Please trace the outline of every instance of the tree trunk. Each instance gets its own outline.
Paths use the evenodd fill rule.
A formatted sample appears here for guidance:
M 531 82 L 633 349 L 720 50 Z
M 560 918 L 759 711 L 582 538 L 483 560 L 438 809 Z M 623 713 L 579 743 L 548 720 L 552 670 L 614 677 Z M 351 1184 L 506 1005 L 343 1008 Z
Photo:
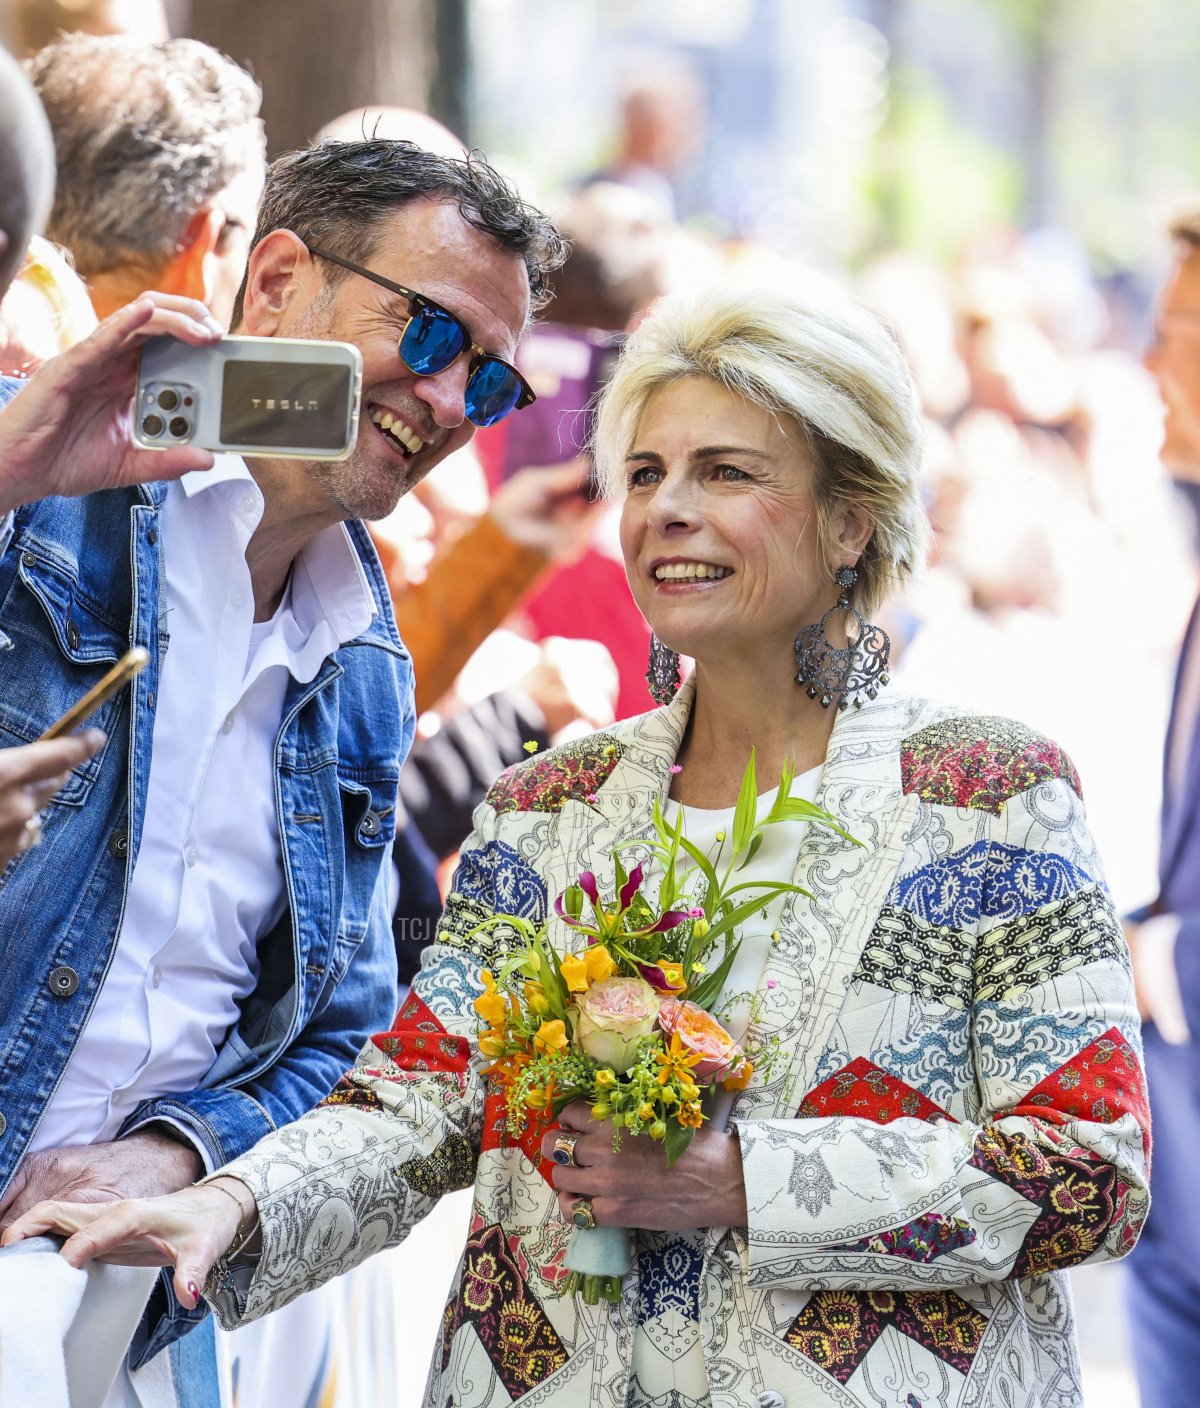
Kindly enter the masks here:
M 187 32 L 225 52 L 254 73 L 264 92 L 263 112 L 271 155 L 308 144 L 322 125 L 346 111 L 372 104 L 426 109 L 436 63 L 433 46 L 435 0 L 194 0 Z

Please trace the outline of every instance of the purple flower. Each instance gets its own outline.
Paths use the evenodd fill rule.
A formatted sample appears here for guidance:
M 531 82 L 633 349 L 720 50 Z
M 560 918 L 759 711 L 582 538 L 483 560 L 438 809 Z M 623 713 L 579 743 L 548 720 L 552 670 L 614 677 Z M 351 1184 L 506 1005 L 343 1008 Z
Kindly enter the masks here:
M 592 871 L 584 871 L 578 878 L 578 883 L 593 905 L 599 905 L 599 893 L 596 878 Z
M 666 932 L 676 927 L 689 917 L 688 912 L 668 910 L 664 912 L 655 925 L 650 928 L 647 932 L 652 934 Z
M 644 876 L 644 867 L 639 863 L 629 875 L 625 885 L 620 888 L 618 899 L 619 907 L 622 912 L 627 910 L 641 887 Z

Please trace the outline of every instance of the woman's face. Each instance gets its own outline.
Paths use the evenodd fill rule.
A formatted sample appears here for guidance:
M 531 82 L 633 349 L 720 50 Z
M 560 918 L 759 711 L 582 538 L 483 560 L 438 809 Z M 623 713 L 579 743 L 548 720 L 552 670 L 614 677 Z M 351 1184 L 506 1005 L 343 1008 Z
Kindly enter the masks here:
M 811 498 L 812 458 L 804 433 L 791 418 L 772 415 L 707 378 L 693 375 L 660 388 L 647 401 L 626 466 L 627 495 L 622 511 L 621 538 L 627 574 L 639 607 L 662 642 L 702 663 L 727 657 L 748 663 L 756 658 L 788 660 L 786 649 L 803 626 L 819 619 L 838 594 L 819 552 L 817 515 Z M 849 549 L 841 560 L 854 562 L 859 552 Z

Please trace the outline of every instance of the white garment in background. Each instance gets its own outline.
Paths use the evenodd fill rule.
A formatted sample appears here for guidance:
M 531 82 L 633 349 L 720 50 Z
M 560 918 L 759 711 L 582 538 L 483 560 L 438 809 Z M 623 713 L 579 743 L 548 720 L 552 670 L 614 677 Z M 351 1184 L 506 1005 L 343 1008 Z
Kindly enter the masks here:
M 786 892 L 770 900 L 739 927 L 740 943 L 717 1009 L 725 1018 L 723 1025 L 738 1042 L 745 1037 L 752 1015 L 752 996 L 758 992 L 769 951 L 771 934 L 777 927 L 791 893 Z M 791 882 L 808 823 L 789 819 L 766 827 L 762 844 L 753 859 L 741 869 L 731 883 L 758 882 Z M 730 856 L 736 807 L 711 809 L 684 807 L 684 836 L 713 863 L 719 877 L 724 875 Z M 793 779 L 790 796 L 811 802 L 815 801 L 823 766 L 819 765 Z M 719 1091 L 709 1111 L 709 1128 L 725 1129 L 736 1092 Z M 758 796 L 755 820 L 762 820 L 770 810 L 778 793 L 777 787 Z M 669 800 L 663 808 L 666 822 L 673 827 L 682 805 Z M 751 892 L 736 897 L 739 901 L 753 897 Z M 723 948 L 713 950 L 718 961 Z M 717 832 L 724 833 L 724 842 L 717 840 Z
M 272 622 L 253 625 L 254 598 L 244 552 L 264 512 L 261 493 L 241 458 L 222 454 L 211 471 L 191 473 L 170 487 L 160 518 L 169 642 L 159 673 L 151 765 L 142 832 L 116 951 L 90 1018 L 30 1146 L 31 1150 L 108 1140 L 141 1101 L 194 1088 L 208 1070 L 256 979 L 256 941 L 281 917 L 286 901 L 275 800 L 273 756 L 289 674 L 302 683 L 314 678 L 326 656 L 367 627 L 374 612 L 374 599 L 344 524 L 322 530 L 294 562 L 289 592 Z

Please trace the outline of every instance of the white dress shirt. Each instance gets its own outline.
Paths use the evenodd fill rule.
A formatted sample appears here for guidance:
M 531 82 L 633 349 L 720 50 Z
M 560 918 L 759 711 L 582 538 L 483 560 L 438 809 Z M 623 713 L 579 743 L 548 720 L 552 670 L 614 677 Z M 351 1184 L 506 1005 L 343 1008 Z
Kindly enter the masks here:
M 161 665 L 142 835 L 113 960 L 83 1033 L 30 1146 L 31 1150 L 109 1140 L 137 1105 L 148 1099 L 195 1088 L 209 1070 L 258 975 L 256 944 L 284 913 L 286 895 L 275 796 L 273 757 L 289 676 L 304 684 L 314 678 L 327 655 L 367 628 L 375 609 L 371 589 L 343 524 L 318 533 L 296 558 L 284 600 L 271 621 L 255 625 L 253 593 L 245 552 L 264 510 L 261 493 L 241 458 L 222 454 L 211 471 L 189 474 L 168 488 L 160 523 L 169 645 Z

